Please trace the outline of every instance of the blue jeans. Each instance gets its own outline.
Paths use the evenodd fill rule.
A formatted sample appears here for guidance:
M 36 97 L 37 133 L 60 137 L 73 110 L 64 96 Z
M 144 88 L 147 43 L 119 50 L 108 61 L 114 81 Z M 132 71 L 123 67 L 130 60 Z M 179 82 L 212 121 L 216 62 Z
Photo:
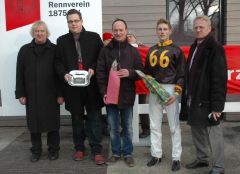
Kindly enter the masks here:
M 123 155 L 124 156 L 128 156 L 132 155 L 133 149 L 132 138 L 133 132 L 132 128 L 133 108 L 134 107 L 129 107 L 124 109 L 120 109 L 116 106 L 114 105 L 110 105 L 106 107 L 106 108 L 108 116 L 108 121 L 110 129 L 110 137 L 111 141 L 112 155 L 115 156 L 119 156 Z M 120 124 L 121 123 L 122 130 L 120 133 Z M 122 137 L 122 142 L 121 140 Z

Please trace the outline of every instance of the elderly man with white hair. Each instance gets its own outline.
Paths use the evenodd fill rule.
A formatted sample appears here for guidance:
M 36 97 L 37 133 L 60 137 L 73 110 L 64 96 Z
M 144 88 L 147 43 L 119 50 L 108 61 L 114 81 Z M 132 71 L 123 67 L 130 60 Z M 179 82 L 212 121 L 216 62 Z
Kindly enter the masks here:
M 211 20 L 206 16 L 197 16 L 194 20 L 194 30 L 196 39 L 190 49 L 190 51 L 186 69 L 185 83 L 182 95 L 182 101 L 180 119 L 183 120 L 187 120 L 189 125 L 191 126 L 192 139 L 196 149 L 196 158 L 193 162 L 186 165 L 186 168 L 191 169 L 195 169 L 201 167 L 207 167 L 209 164 L 209 146 L 212 153 L 212 169 L 209 174 L 224 174 L 224 148 L 222 128 L 221 129 L 220 121 L 226 98 L 227 80 L 227 70 L 226 59 L 224 49 L 214 38 L 211 31 Z

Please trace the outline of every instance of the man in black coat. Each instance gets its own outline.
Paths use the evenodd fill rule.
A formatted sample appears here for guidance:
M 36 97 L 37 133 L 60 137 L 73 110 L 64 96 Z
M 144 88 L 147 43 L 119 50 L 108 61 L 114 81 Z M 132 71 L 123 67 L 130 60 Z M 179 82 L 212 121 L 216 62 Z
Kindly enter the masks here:
M 208 152 L 209 144 L 211 150 L 213 159 L 212 160 L 213 164 L 212 169 L 209 174 L 224 174 L 224 150 L 222 130 L 220 124 L 220 120 L 224 106 L 226 97 L 227 79 L 227 70 L 226 59 L 224 49 L 220 44 L 216 42 L 214 38 L 211 34 L 211 20 L 206 16 L 197 16 L 194 21 L 194 30 L 196 35 L 196 39 L 192 46 L 191 46 L 185 74 L 185 82 L 182 97 L 182 101 L 180 119 L 183 120 L 187 120 L 189 125 L 191 126 L 192 139 L 197 151 L 196 156 L 196 160 L 191 163 L 186 165 L 186 168 L 193 169 L 200 167 L 205 167 L 209 165 L 209 156 Z
M 15 94 L 20 103 L 27 106 L 26 107 L 27 126 L 31 134 L 31 141 L 32 145 L 31 150 L 32 154 L 31 159 L 32 162 L 37 162 L 41 156 L 42 150 L 41 132 L 47 132 L 47 142 L 49 154 L 48 156 L 50 160 L 54 160 L 58 158 L 59 145 L 60 141 L 59 133 L 60 123 L 60 113 L 59 104 L 63 104 L 63 99 L 59 88 L 57 75 L 54 68 L 55 61 L 56 45 L 52 44 L 48 39 L 49 33 L 47 26 L 43 21 L 37 21 L 32 25 L 31 32 L 33 39 L 30 43 L 23 46 L 19 51 L 17 59 L 16 82 L 16 89 Z
M 85 137 L 85 133 L 87 134 L 91 148 L 96 164 L 100 165 L 104 163 L 104 160 L 101 154 L 102 148 L 101 143 L 101 108 L 103 105 L 99 92 L 96 81 L 95 72 L 98 55 L 100 50 L 103 46 L 100 36 L 96 33 L 88 31 L 82 26 L 83 21 L 81 13 L 74 9 L 70 9 L 67 14 L 67 19 L 68 27 L 70 32 L 64 35 L 60 36 L 57 40 L 57 56 L 58 62 L 57 67 L 57 71 L 60 77 L 64 83 L 63 85 L 65 101 L 66 105 L 65 106 L 68 111 L 70 111 L 72 119 L 73 137 L 74 147 L 75 145 L 75 151 L 73 155 L 73 159 L 77 161 L 83 160 L 85 151 L 84 143 Z M 71 77 L 72 76 L 68 73 L 73 70 L 87 70 L 90 77 L 90 82 L 89 86 L 83 87 L 79 87 L 71 86 L 66 82 L 70 81 Z M 84 120 L 84 116 L 85 108 L 87 113 L 86 124 L 86 132 L 85 129 Z

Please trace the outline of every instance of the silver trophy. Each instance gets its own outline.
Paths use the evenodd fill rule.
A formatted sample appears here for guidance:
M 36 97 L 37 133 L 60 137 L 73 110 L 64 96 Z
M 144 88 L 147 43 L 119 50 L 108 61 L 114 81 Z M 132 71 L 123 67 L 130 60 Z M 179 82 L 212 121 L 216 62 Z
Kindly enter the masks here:
M 88 86 L 90 83 L 90 77 L 88 73 L 88 71 L 82 70 L 73 70 L 68 73 L 71 75 L 71 79 L 68 82 L 70 86 L 74 86 L 83 87 Z

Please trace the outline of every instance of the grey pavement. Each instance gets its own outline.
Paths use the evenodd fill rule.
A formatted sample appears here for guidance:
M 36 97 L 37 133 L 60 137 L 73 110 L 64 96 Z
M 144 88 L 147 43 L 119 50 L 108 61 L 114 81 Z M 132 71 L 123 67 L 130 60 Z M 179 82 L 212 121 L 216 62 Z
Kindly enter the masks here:
M 23 133 L 26 129 L 25 127 L 0 127 L 0 152 L 3 149 L 16 139 L 16 137 L 17 137 Z
M 182 174 L 207 174 L 211 167 L 192 170 L 188 170 L 184 166 L 195 158 L 195 150 L 191 138 L 189 126 L 184 123 L 181 124 L 182 132 L 182 142 L 183 150 L 181 162 L 181 169 L 177 172 L 171 172 L 171 139 L 168 125 L 165 122 L 162 127 L 163 135 L 163 148 L 164 156 L 162 162 L 159 164 L 150 168 L 145 165 L 150 158 L 150 146 L 140 146 L 138 143 L 134 148 L 134 158 L 137 166 L 131 168 L 127 167 L 122 160 L 110 166 L 96 166 L 92 160 L 89 152 L 88 155 L 84 161 L 78 162 L 73 161 L 71 157 L 73 151 L 71 133 L 71 126 L 61 126 L 61 143 L 60 158 L 55 161 L 49 161 L 47 158 L 46 146 L 40 161 L 36 163 L 31 163 L 29 160 L 30 155 L 29 148 L 30 147 L 29 134 L 25 127 L 0 127 L 0 174 L 56 174 L 76 174 L 80 173 L 97 174 L 160 174 L 158 173 L 167 174 L 171 173 Z M 222 125 L 224 133 L 225 145 L 225 166 L 226 164 L 225 174 L 239 174 L 240 168 L 240 122 L 224 122 Z M 110 154 L 109 142 L 108 137 L 104 137 L 103 144 L 105 157 L 109 156 Z M 46 144 L 46 136 L 43 136 L 43 144 Z M 149 142 L 149 138 L 144 141 Z M 87 147 L 88 151 L 90 147 Z

